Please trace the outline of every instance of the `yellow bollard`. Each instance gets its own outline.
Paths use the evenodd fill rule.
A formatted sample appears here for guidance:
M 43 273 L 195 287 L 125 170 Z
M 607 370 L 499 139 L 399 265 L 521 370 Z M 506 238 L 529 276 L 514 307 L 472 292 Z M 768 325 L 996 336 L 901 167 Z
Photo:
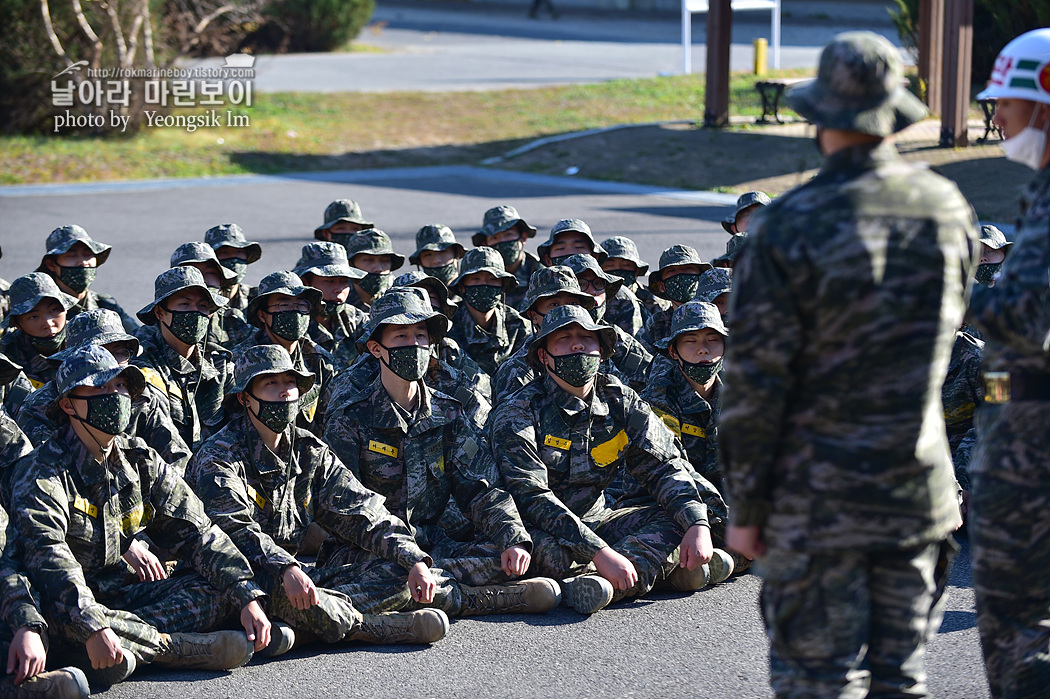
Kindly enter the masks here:
M 768 41 L 764 38 L 756 38 L 753 43 L 754 49 L 754 74 L 760 76 L 766 76 L 768 68 Z

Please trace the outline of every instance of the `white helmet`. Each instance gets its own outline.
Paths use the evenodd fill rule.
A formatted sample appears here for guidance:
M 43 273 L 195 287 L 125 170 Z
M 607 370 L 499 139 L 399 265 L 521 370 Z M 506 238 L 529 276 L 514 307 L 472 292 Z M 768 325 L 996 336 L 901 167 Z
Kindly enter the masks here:
M 1014 39 L 1002 49 L 997 58 L 986 89 L 977 95 L 977 99 L 1013 98 L 1045 103 L 1050 103 L 1050 28 L 1041 28 L 1024 33 Z

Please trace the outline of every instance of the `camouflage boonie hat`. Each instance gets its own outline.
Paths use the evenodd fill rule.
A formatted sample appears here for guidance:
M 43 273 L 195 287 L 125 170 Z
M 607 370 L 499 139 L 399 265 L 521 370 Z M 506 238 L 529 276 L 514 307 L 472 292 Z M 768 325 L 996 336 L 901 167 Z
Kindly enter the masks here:
M 753 206 L 768 206 L 771 202 L 770 196 L 760 191 L 751 191 L 743 194 L 737 199 L 736 208 L 733 214 L 724 218 L 721 224 L 727 233 L 734 234 L 732 226 L 736 224 L 737 218 L 741 212 Z
M 373 338 L 382 325 L 411 325 L 421 322 L 426 322 L 432 348 L 437 345 L 444 337 L 450 325 L 448 318 L 442 313 L 433 309 L 424 289 L 410 287 L 397 287 L 389 290 L 375 301 L 370 311 L 369 319 L 362 329 L 356 342 L 357 350 L 363 354 L 367 351 L 366 343 Z
M 480 246 L 469 250 L 461 260 L 459 274 L 450 284 L 450 289 L 456 289 L 467 275 L 479 272 L 489 272 L 502 282 L 505 291 L 509 291 L 517 287 L 518 283 L 516 277 L 506 271 L 503 259 L 499 252 L 490 247 Z
M 538 253 L 541 259 L 549 253 L 549 249 L 554 243 L 557 236 L 566 232 L 577 232 L 585 236 L 592 248 L 592 252 L 600 264 L 605 262 L 608 257 L 606 252 L 594 237 L 587 223 L 579 219 L 562 219 L 553 226 L 547 240 L 538 246 Z
M 315 288 L 304 285 L 299 276 L 293 272 L 287 271 L 276 271 L 263 278 L 258 285 L 256 295 L 248 302 L 245 313 L 249 323 L 257 327 L 263 327 L 263 323 L 259 320 L 257 312 L 268 304 L 268 297 L 277 294 L 282 294 L 293 297 L 304 297 L 310 304 L 310 317 L 316 315 L 320 308 L 322 301 L 322 292 Z
M 234 395 L 245 391 L 253 379 L 262 375 L 271 375 L 291 372 L 296 376 L 300 395 L 306 394 L 316 382 L 314 373 L 300 371 L 295 366 L 288 352 L 281 345 L 269 344 L 251 346 L 237 357 L 234 368 L 234 386 L 229 390 L 224 398 L 224 403 Z
M 312 274 L 323 277 L 347 277 L 351 279 L 362 279 L 366 274 L 361 270 L 351 267 L 348 261 L 346 250 L 342 245 L 326 241 L 306 244 L 302 249 L 301 255 L 293 270 L 295 274 L 301 277 L 307 274 Z
M 206 285 L 202 273 L 194 267 L 188 266 L 176 266 L 164 271 L 155 279 L 155 299 L 135 314 L 143 324 L 154 325 L 157 321 L 152 309 L 174 294 L 187 288 L 198 288 L 206 291 L 213 304 L 212 311 L 225 306 L 228 300 L 224 297 Z
M 662 354 L 667 355 L 669 347 L 673 345 L 679 336 L 689 332 L 707 329 L 715 330 L 724 337 L 728 337 L 729 333 L 717 309 L 714 304 L 698 300 L 694 300 L 681 305 L 672 315 L 672 325 L 668 336 L 655 341 L 654 344 Z
M 321 236 L 321 232 L 326 230 L 336 223 L 342 221 L 353 223 L 371 228 L 374 222 L 364 220 L 360 205 L 355 201 L 348 199 L 340 199 L 328 204 L 324 214 L 324 223 L 315 229 L 315 239 L 324 240 Z
M 170 267 L 184 266 L 193 263 L 214 263 L 218 269 L 223 280 L 223 287 L 236 282 L 237 273 L 221 265 L 212 247 L 205 242 L 191 242 L 180 245 L 172 254 L 170 260 Z
M 356 233 L 345 246 L 347 257 L 351 264 L 356 254 L 366 254 L 378 256 L 390 256 L 392 260 L 391 271 L 398 269 L 405 263 L 405 257 L 395 252 L 392 247 L 391 239 L 384 231 L 377 229 L 368 229 Z
M 727 241 L 725 254 L 711 260 L 711 264 L 715 267 L 727 268 L 738 259 L 744 248 L 748 239 L 748 233 L 742 233 L 738 234 L 733 234 Z
M 56 400 L 65 396 L 73 389 L 80 386 L 101 387 L 116 377 L 123 375 L 128 385 L 128 389 L 132 399 L 137 398 L 144 391 L 145 379 L 140 369 L 132 365 L 121 366 L 108 350 L 98 344 L 89 344 L 74 351 L 59 365 L 55 377 Z
M 654 282 L 662 281 L 664 271 L 669 267 L 694 264 L 700 266 L 700 274 L 712 268 L 712 265 L 703 261 L 696 250 L 690 246 L 677 244 L 669 247 L 661 254 L 658 270 L 652 271 L 648 276 L 648 284 L 654 295 L 665 298 L 662 291 L 658 292 L 653 286 Z
M 14 381 L 23 370 L 22 366 L 16 363 L 4 354 L 0 353 L 0 384 L 6 385 Z
M 577 306 L 560 306 L 551 310 L 544 316 L 542 326 L 529 347 L 526 358 L 529 364 L 536 368 L 543 368 L 538 359 L 538 349 L 545 349 L 545 339 L 555 331 L 569 325 L 575 324 L 586 330 L 596 333 L 599 338 L 602 359 L 606 359 L 611 356 L 618 340 L 615 329 L 611 326 L 600 323 L 595 323 L 587 309 Z
M 8 293 L 10 302 L 10 309 L 5 322 L 13 316 L 19 316 L 30 312 L 44 299 L 53 299 L 62 305 L 63 309 L 67 311 L 77 303 L 76 298 L 61 291 L 54 280 L 49 274 L 41 272 L 33 272 L 15 279 L 12 283 Z
M 922 102 L 905 88 L 902 62 L 898 50 L 885 38 L 868 30 L 838 34 L 822 51 L 816 79 L 788 89 L 785 96 L 789 106 L 806 119 L 820 127 L 853 131 L 881 137 L 895 133 L 925 118 L 928 113 Z
M 695 300 L 706 302 L 713 302 L 719 295 L 732 291 L 732 270 L 727 268 L 714 268 L 706 271 L 701 275 L 699 286 L 695 296 Z
M 526 312 L 532 310 L 534 305 L 542 299 L 552 297 L 564 292 L 570 294 L 579 301 L 580 305 L 589 310 L 595 307 L 594 297 L 582 291 L 573 270 L 565 265 L 555 265 L 539 268 L 531 277 L 521 308 Z
M 44 262 L 47 258 L 67 253 L 76 243 L 81 243 L 90 249 L 96 258 L 96 266 L 102 266 L 110 256 L 111 246 L 93 240 L 82 226 L 73 224 L 59 227 L 53 230 L 46 239 L 46 251 L 36 271 L 45 272 Z
M 449 290 L 441 280 L 417 270 L 413 270 L 397 276 L 393 282 L 393 287 L 419 288 L 428 292 L 437 298 L 439 308 L 441 312 L 451 319 L 459 305 L 449 299 Z
M 600 244 L 602 248 L 606 252 L 608 256 L 607 260 L 616 258 L 627 260 L 638 266 L 637 274 L 640 278 L 648 274 L 650 265 L 642 260 L 635 243 L 631 238 L 624 236 L 615 236 L 602 241 Z
M 119 314 L 109 309 L 93 309 L 79 314 L 68 322 L 66 329 L 66 349 L 51 355 L 48 360 L 62 362 L 82 347 L 90 344 L 102 346 L 118 342 L 126 342 L 132 345 L 132 356 L 138 356 L 141 350 L 139 340 L 124 330 Z
M 465 253 L 465 248 L 457 242 L 453 231 L 447 226 L 440 224 L 429 224 L 422 227 L 416 234 L 415 238 L 417 249 L 409 258 L 410 264 L 420 265 L 420 254 L 424 251 L 440 251 L 455 247 L 456 258 L 462 258 Z
M 613 298 L 620 289 L 624 282 L 623 278 L 609 274 L 603 271 L 596 260 L 591 255 L 573 254 L 566 259 L 561 263 L 570 268 L 577 277 L 578 281 L 580 275 L 587 271 L 591 271 L 599 278 L 605 281 L 607 285 L 606 290 L 607 299 Z M 582 290 L 582 284 L 580 286 Z
M 502 205 L 492 208 L 485 212 L 481 229 L 471 237 L 472 244 L 476 247 L 485 246 L 486 236 L 491 236 L 514 227 L 524 231 L 527 239 L 535 237 L 537 229 L 521 218 L 513 206 Z
M 224 223 L 211 228 L 205 233 L 204 240 L 214 251 L 222 247 L 229 247 L 244 250 L 247 256 L 246 260 L 249 265 L 261 259 L 262 252 L 260 243 L 247 241 L 241 228 L 236 223 Z
M 1007 240 L 1004 234 L 996 226 L 988 224 L 982 224 L 980 227 L 980 242 L 992 249 L 998 250 L 1010 247 L 1014 244 Z

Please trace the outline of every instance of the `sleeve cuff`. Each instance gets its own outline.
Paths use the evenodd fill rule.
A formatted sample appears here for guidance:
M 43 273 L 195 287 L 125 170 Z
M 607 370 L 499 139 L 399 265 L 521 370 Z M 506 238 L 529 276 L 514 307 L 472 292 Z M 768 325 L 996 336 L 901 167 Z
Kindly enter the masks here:
M 681 527 L 683 531 L 687 530 L 692 526 L 697 525 L 710 527 L 708 516 L 707 507 L 704 503 L 692 502 L 681 509 L 675 517 L 677 525 Z
M 8 619 L 9 625 L 12 630 L 16 630 L 21 627 L 26 626 L 42 626 L 45 630 L 47 627 L 46 622 L 35 605 L 29 604 L 19 604 L 12 610 Z
M 433 558 L 417 547 L 407 547 L 399 552 L 398 561 L 401 566 L 406 570 L 410 570 L 416 564 L 422 562 L 429 568 L 433 567 L 434 563 Z
M 730 524 L 733 526 L 763 526 L 765 523 L 771 511 L 771 504 L 767 501 L 755 500 L 757 501 L 740 501 L 736 502 L 730 506 Z
M 105 608 L 103 606 L 96 603 L 80 611 L 80 612 L 73 624 L 71 630 L 77 641 L 85 643 L 92 634 L 104 629 L 110 627 Z
M 228 592 L 229 598 L 237 604 L 238 609 L 242 609 L 251 602 L 266 596 L 265 592 L 250 580 L 242 580 L 228 588 Z

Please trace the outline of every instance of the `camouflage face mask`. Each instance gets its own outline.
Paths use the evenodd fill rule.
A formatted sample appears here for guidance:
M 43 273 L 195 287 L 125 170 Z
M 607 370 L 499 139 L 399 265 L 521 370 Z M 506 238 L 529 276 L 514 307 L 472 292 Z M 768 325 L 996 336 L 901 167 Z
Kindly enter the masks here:
M 246 273 L 248 266 L 247 261 L 238 258 L 220 259 L 220 264 L 224 267 L 236 273 L 236 283 L 240 283 L 243 279 Z
M 571 254 L 562 255 L 555 257 L 551 257 L 551 266 L 558 265 L 564 265 L 566 260 L 571 257 L 575 254 L 584 254 L 582 253 L 569 253 Z
M 310 319 L 309 314 L 293 310 L 289 311 L 278 311 L 271 314 L 272 318 L 268 328 L 275 335 L 290 342 L 295 342 L 304 337 L 309 326 Z
M 357 281 L 364 292 L 373 297 L 375 297 L 390 288 L 392 279 L 391 272 L 378 272 L 380 273 L 369 272 L 361 279 Z
M 97 267 L 71 267 L 59 266 L 59 280 L 76 294 L 79 294 L 88 289 L 95 279 L 97 274 Z
M 188 345 L 196 345 L 204 338 L 207 332 L 210 319 L 209 315 L 196 311 L 169 311 L 172 317 L 170 324 L 166 326 L 170 333 L 181 342 Z
M 298 414 L 299 400 L 283 401 L 264 401 L 247 391 L 245 392 L 259 403 L 258 412 L 253 414 L 265 428 L 275 433 L 283 433 L 288 426 L 295 420 Z
M 381 345 L 389 353 L 389 361 L 383 362 L 394 374 L 407 381 L 413 382 L 422 379 L 428 370 L 432 354 L 430 346 L 419 346 L 415 345 L 391 348 Z
M 437 267 L 423 268 L 424 273 L 429 276 L 434 277 L 440 280 L 447 286 L 458 276 L 458 261 L 454 260 L 451 263 Z
M 340 245 L 346 248 L 350 241 L 356 234 L 355 232 L 349 233 L 339 233 L 331 232 L 331 241 Z
M 321 311 L 321 315 L 329 317 L 337 315 L 340 308 L 343 304 L 338 301 L 323 301 Z
M 993 281 L 996 274 L 998 274 L 1002 266 L 1002 262 L 997 263 L 987 263 L 978 265 L 975 274 L 975 280 L 982 285 L 989 286 Z
M 485 286 L 470 286 L 464 287 L 463 296 L 464 301 L 471 307 L 482 313 L 486 313 L 496 307 L 502 296 L 503 290 L 502 286 Z
M 682 371 L 687 377 L 700 384 L 705 384 L 721 370 L 722 362 L 721 357 L 713 362 L 701 362 L 691 363 L 679 358 L 678 362 Z
M 550 355 L 555 363 L 550 372 L 570 385 L 578 388 L 587 384 L 598 372 L 601 360 L 599 355 L 582 353 L 564 355 Z
M 696 292 L 699 287 L 700 275 L 696 274 L 678 274 L 663 281 L 664 287 L 664 291 L 667 297 L 678 303 L 685 303 L 692 300 L 695 296 Z
M 608 274 L 622 278 L 624 281 L 624 286 L 633 286 L 637 281 L 637 271 L 619 270 L 610 270 Z
M 490 246 L 497 251 L 503 259 L 505 266 L 510 267 L 519 260 L 523 250 L 523 242 L 520 239 L 505 241 Z
M 597 323 L 601 322 L 605 315 L 607 307 L 607 302 L 603 301 L 602 305 L 596 305 L 593 309 L 589 309 L 589 312 L 593 320 Z
M 48 337 L 36 337 L 26 334 L 28 341 L 37 351 L 46 356 L 52 354 L 62 348 L 66 337 L 66 328 L 64 328 L 57 333 Z
M 88 397 L 82 397 L 70 396 L 74 400 L 84 400 L 87 405 L 86 417 L 77 419 L 91 427 L 107 435 L 117 435 L 125 431 L 130 423 L 132 404 L 130 396 L 120 393 L 109 393 L 107 394 Z

